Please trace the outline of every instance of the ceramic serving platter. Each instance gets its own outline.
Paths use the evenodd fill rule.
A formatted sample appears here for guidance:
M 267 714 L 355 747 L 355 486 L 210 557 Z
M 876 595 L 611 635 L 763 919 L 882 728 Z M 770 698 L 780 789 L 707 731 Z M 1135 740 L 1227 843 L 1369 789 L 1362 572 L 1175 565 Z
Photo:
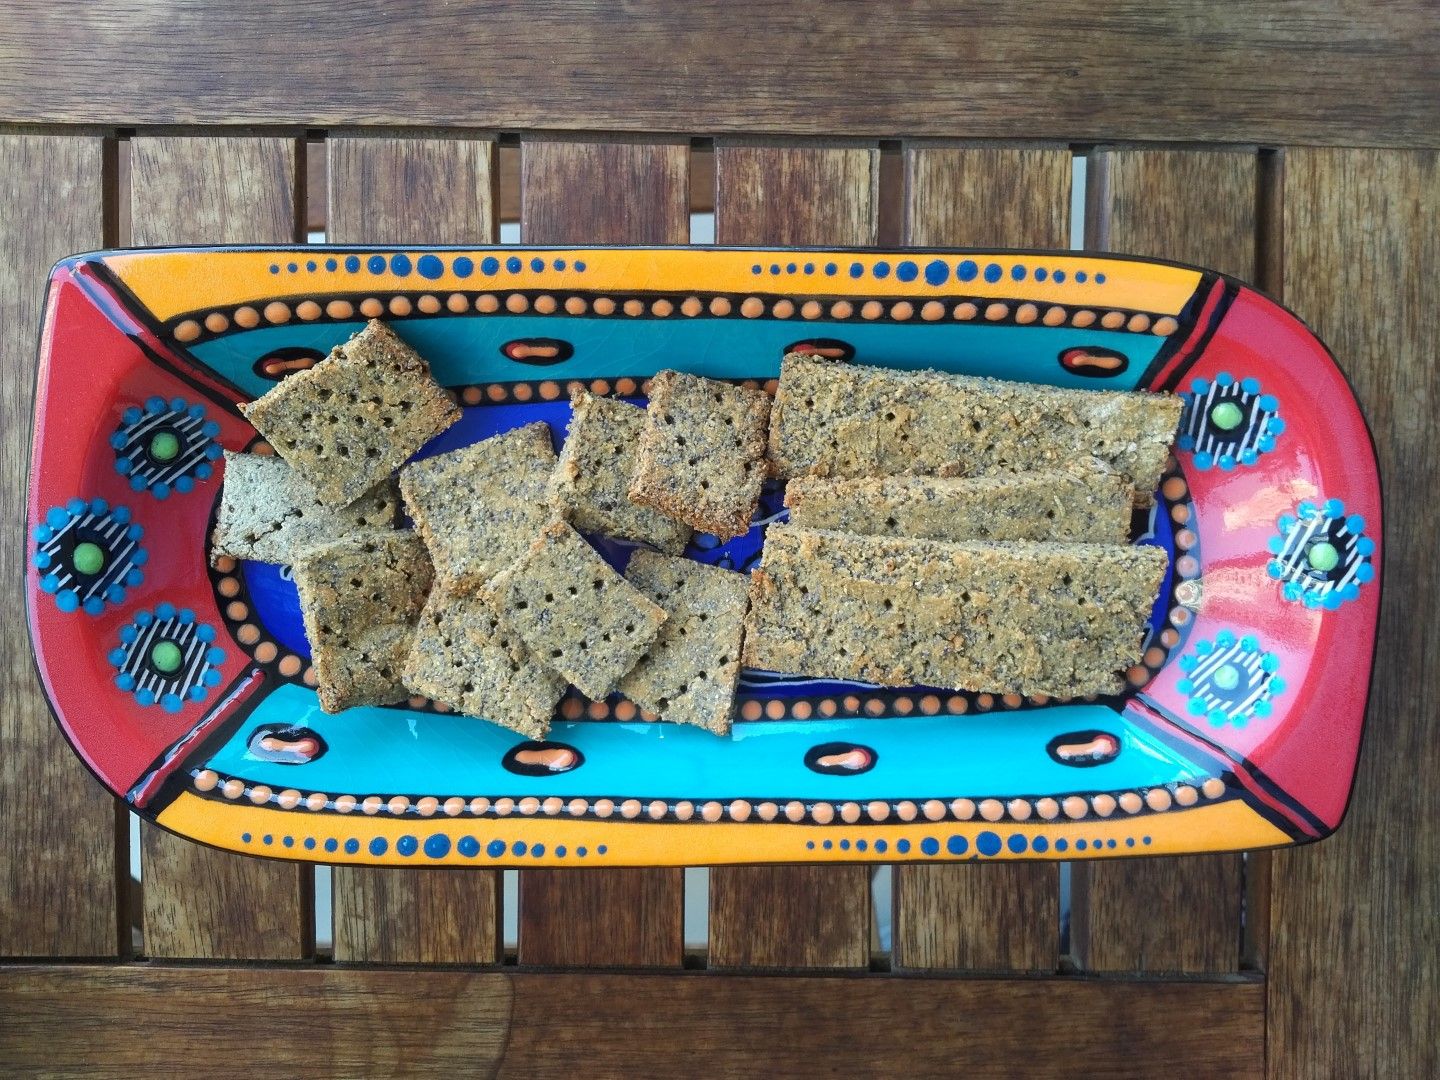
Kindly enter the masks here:
M 1372 444 L 1350 389 L 1327 350 L 1297 318 L 1242 283 L 1192 267 L 1080 253 L 626 248 L 275 248 L 106 251 L 62 261 L 51 277 L 42 336 L 27 527 L 27 612 L 39 671 L 60 727 L 98 779 L 148 820 L 201 843 L 272 858 L 389 865 L 659 865 L 712 863 L 1084 858 L 1259 848 L 1317 840 L 1339 826 L 1354 774 L 1372 656 L 1381 560 L 1380 498 Z M 1143 660 L 1115 699 L 1053 701 L 869 685 L 745 671 L 732 738 L 645 720 L 631 702 L 566 696 L 544 745 L 424 701 L 322 714 L 288 569 L 209 558 L 208 537 L 222 481 L 221 449 L 268 451 L 236 408 L 322 357 L 376 315 L 421 351 L 464 407 L 464 419 L 421 452 L 438 453 L 538 419 L 563 439 L 571 384 L 643 402 L 647 377 L 666 367 L 770 386 L 787 349 L 900 368 L 928 367 L 1067 387 L 1175 390 L 1186 397 L 1180 436 L 1153 509 L 1135 520 L 1135 541 L 1164 549 L 1171 568 L 1153 608 Z M 754 528 L 727 544 L 697 536 L 686 555 L 742 571 L 758 563 L 765 524 L 784 516 L 778 491 L 767 491 Z M 596 540 L 618 566 L 629 552 Z

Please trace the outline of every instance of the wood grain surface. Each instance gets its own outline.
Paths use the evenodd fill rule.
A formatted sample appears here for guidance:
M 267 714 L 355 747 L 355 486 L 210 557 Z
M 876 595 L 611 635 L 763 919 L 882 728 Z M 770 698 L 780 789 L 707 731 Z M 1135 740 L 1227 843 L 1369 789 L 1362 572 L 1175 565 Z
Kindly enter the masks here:
M 327 240 L 334 243 L 429 244 L 494 242 L 495 143 L 492 139 L 348 138 L 327 140 Z M 500 872 L 487 870 L 453 869 L 388 870 L 376 868 L 336 867 L 332 873 L 335 960 L 398 963 L 497 963 L 502 952 Z
M 189 1075 L 211 1066 L 277 1076 L 479 1075 L 564 1080 L 576 1077 L 821 1077 L 1126 1078 L 1177 1072 L 1196 1077 L 1260 1077 L 1264 1047 L 1263 986 L 1255 981 L 1130 982 L 1074 979 L 958 980 L 662 974 L 547 974 L 315 967 L 280 969 L 128 965 L 0 968 L 0 1058 L 18 1073 L 52 1076 Z
M 294 959 L 307 955 L 313 947 L 312 871 L 308 865 L 268 861 L 203 847 L 147 824 L 142 827 L 145 952 L 159 958 Z M 228 138 L 143 137 L 131 143 L 131 239 L 136 246 L 193 243 L 280 243 L 296 241 L 304 210 L 298 140 L 292 137 Z
M 1311 847 L 1276 852 L 1273 862 L 1269 972 L 1269 1071 L 1271 1076 L 1440 1077 L 1440 920 L 1440 739 L 1436 738 L 1435 703 L 1440 693 L 1440 591 L 1431 561 L 1436 525 L 1435 494 L 1440 488 L 1440 367 L 1435 363 L 1440 319 L 1432 289 L 1440 277 L 1440 160 L 1435 153 L 1287 149 L 1283 170 L 1284 299 L 1326 341 L 1351 379 L 1375 437 L 1385 501 L 1383 588 L 1366 735 L 1347 818 L 1335 836 Z
M 1106 860 L 1076 863 L 1072 879 L 1071 953 L 1078 965 L 1093 971 L 1190 973 L 1237 971 L 1240 959 L 1243 864 L 1238 854 L 1201 857 Z M 1136 149 L 1099 151 L 1089 158 L 1086 247 L 1188 262 L 1255 281 L 1257 265 L 1258 154 L 1254 151 L 1208 152 Z
M 908 970 L 1053 971 L 1057 966 L 1060 928 L 1058 863 L 993 863 L 954 865 L 898 864 L 894 870 L 893 950 L 895 967 Z M 1064 249 L 1069 246 L 1072 156 L 1068 148 L 909 148 L 904 153 L 903 240 L 908 245 L 1026 247 Z
M 1435 145 L 1440 139 L 1440 23 L 1427 0 L 1396 0 L 1382 5 L 1330 0 L 1283 6 L 1191 0 L 1103 0 L 1088 4 L 1017 0 L 901 0 L 881 8 L 862 2 L 736 0 L 679 5 L 653 0 L 614 5 L 589 0 L 345 3 L 332 0 L 295 7 L 244 0 L 228 4 L 85 3 L 80 0 L 11 0 L 0 36 L 0 117 L 21 121 L 119 124 L 455 125 L 497 129 L 1029 138 L 1085 141 L 1146 139 L 1368 145 Z
M 121 882 L 128 883 L 124 810 L 74 755 L 51 715 L 38 680 L 25 621 L 29 537 L 24 533 L 36 346 L 47 273 L 57 259 L 111 241 L 105 208 L 113 205 L 111 147 L 102 138 L 0 135 L 0 567 L 0 610 L 7 614 L 0 634 L 0 843 L 0 956 L 103 956 L 116 954 L 129 935 Z
M 521 231 L 524 242 L 539 244 L 596 243 L 684 243 L 688 241 L 688 143 L 681 141 L 660 143 L 525 140 L 521 147 Z M 684 877 L 682 869 L 546 869 L 522 870 L 519 875 L 519 959 L 522 964 L 595 967 L 679 967 L 683 960 Z
M 871 916 L 870 869 L 862 866 L 713 867 L 710 877 L 710 965 L 719 968 L 860 968 L 869 964 Z M 716 148 L 716 240 L 723 245 L 854 245 L 874 243 L 878 216 L 877 178 L 880 154 L 877 147 L 792 147 L 721 142 Z

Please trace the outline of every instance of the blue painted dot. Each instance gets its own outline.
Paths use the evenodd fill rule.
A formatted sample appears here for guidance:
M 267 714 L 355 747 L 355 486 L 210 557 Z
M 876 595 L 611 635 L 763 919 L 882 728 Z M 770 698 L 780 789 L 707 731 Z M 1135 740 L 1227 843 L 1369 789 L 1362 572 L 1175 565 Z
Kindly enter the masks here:
M 511 846 L 511 852 L 517 856 L 523 856 L 527 850 L 527 845 L 524 841 L 516 840 Z
M 839 842 L 839 846 L 841 850 L 849 850 L 851 846 L 851 842 L 847 839 L 841 839 Z
M 1117 843 L 1115 839 L 1112 838 L 1107 840 L 1106 846 L 1111 849 L 1115 848 Z
M 574 269 L 578 272 L 584 272 L 587 267 L 585 262 L 577 260 L 574 264 Z
M 444 265 L 441 259 L 432 254 L 425 254 L 418 259 L 416 265 L 417 272 L 424 278 L 432 280 L 437 279 L 444 274 Z
M 803 271 L 806 275 L 810 275 L 814 273 L 815 268 L 814 263 L 808 262 L 803 265 Z
M 1064 837 L 1056 840 L 1055 845 L 1056 852 L 1063 852 L 1067 850 L 1069 846 L 1068 841 Z
M 781 272 L 781 266 L 777 263 L 772 263 L 769 268 L 769 272 L 772 276 L 777 275 Z
M 921 842 L 921 851 L 928 856 L 933 856 L 938 854 L 940 848 L 939 841 L 933 837 L 926 837 Z
M 489 275 L 493 275 L 498 272 L 500 264 L 498 259 L 492 256 L 483 258 L 480 265 L 482 273 Z
M 1152 840 L 1151 836 L 1144 836 L 1142 839 L 1142 843 L 1147 846 L 1151 844 Z
M 857 279 L 863 276 L 864 272 L 864 266 L 859 262 L 852 262 L 849 268 L 849 273 L 851 277 Z
M 339 848 L 339 841 L 335 838 L 327 838 L 324 843 L 324 847 L 327 852 L 333 853 Z
M 583 858 L 588 855 L 588 850 L 585 846 L 581 846 L 576 849 L 577 856 Z
M 752 275 L 758 275 L 762 273 L 763 267 L 759 264 L 754 264 L 751 269 Z
M 994 283 L 999 281 L 1002 275 L 1002 267 L 996 263 L 990 263 L 985 268 L 983 277 L 987 282 Z
M 396 844 L 396 851 L 403 856 L 413 856 L 418 849 L 419 845 L 417 838 L 412 835 L 407 835 L 400 837 Z
M 963 855 L 968 851 L 969 845 L 967 838 L 959 834 L 948 837 L 946 845 L 948 852 L 953 855 Z
M 344 265 L 346 270 L 351 273 L 357 273 L 360 267 L 360 260 L 358 256 L 350 255 L 345 258 Z
M 910 282 L 915 280 L 919 274 L 919 267 L 912 261 L 906 260 L 897 264 L 895 271 L 897 279 L 903 282 Z
M 904 854 L 908 853 L 911 848 L 911 843 L 908 839 L 902 838 L 896 841 L 896 848 L 899 853 Z
M 1135 840 L 1134 837 L 1126 837 L 1126 846 L 1133 848 L 1135 844 Z
M 868 847 L 868 842 L 863 838 L 855 841 L 856 850 L 861 851 L 866 851 Z
M 503 840 L 496 839 L 489 842 L 486 848 L 487 855 L 492 858 L 498 858 L 504 854 L 506 846 Z
M 806 842 L 806 846 L 808 850 L 812 850 L 815 848 L 815 844 L 813 840 L 811 840 Z
M 1087 849 L 1088 845 L 1087 841 L 1083 839 L 1080 839 L 1075 842 L 1076 849 L 1082 851 Z
M 270 264 L 269 269 L 270 273 L 278 275 L 280 269 L 277 264 Z
M 401 254 L 395 254 L 390 261 L 390 267 L 393 273 L 402 277 L 410 275 L 412 267 L 411 261 L 407 255 Z
M 545 854 L 546 849 L 543 843 L 537 843 L 532 846 L 530 853 L 532 857 L 539 858 Z
M 1037 853 L 1045 853 L 1049 847 L 1049 841 L 1044 835 L 1035 837 L 1031 844 L 1032 849 Z
M 161 697 L 161 706 L 167 712 L 178 712 L 182 708 L 183 702 L 181 698 L 176 694 L 172 693 L 167 693 Z M 87 602 L 87 611 L 88 609 L 88 600 Z
M 244 832 L 241 836 L 242 842 L 246 843 L 250 843 L 252 840 L 252 834 L 248 832 Z
M 603 855 L 607 853 L 608 849 L 605 844 L 601 844 L 597 846 L 596 850 L 598 854 Z
M 306 837 L 304 841 L 304 847 L 308 850 L 314 850 L 316 847 L 316 839 L 313 837 Z
M 294 846 L 294 838 L 290 836 L 285 836 L 282 842 L 285 847 L 289 848 Z
M 1022 834 L 1017 833 L 1009 836 L 1006 842 L 1008 848 L 1012 853 L 1019 854 L 1025 852 L 1027 845 L 1027 838 Z
M 317 268 L 317 263 L 313 260 L 309 260 L 306 264 L 306 268 L 308 272 L 315 272 Z
M 796 273 L 797 269 L 797 264 L 792 262 L 787 264 L 786 269 L 787 274 L 792 274 Z
M 989 830 L 980 833 L 976 838 L 976 848 L 982 855 L 989 856 L 996 855 L 1001 849 L 1001 840 L 998 834 Z
M 273 835 L 267 834 L 262 837 L 262 844 L 269 845 L 273 844 Z
M 1018 282 L 1024 280 L 1027 275 L 1026 267 L 1017 263 L 1011 269 L 1010 275 L 1013 280 Z
M 924 274 L 927 284 L 934 286 L 941 286 L 949 279 L 949 265 L 942 260 L 936 259 L 926 264 Z
M 838 271 L 838 267 L 836 263 L 832 262 L 828 262 L 824 268 L 824 273 L 828 276 L 834 276 Z
M 874 841 L 874 850 L 878 853 L 884 853 L 888 847 L 887 841 L 883 839 L 878 839 Z
M 506 259 L 505 267 L 509 273 L 518 273 L 522 268 L 522 260 L 518 257 L 512 256 Z
M 384 272 L 386 268 L 386 261 L 384 257 L 377 254 L 369 257 L 366 264 L 370 273 L 375 274 L 380 274 Z
M 354 838 L 345 840 L 344 849 L 347 854 L 356 854 L 359 850 L 360 844 L 358 839 Z
M 286 268 L 288 272 L 293 273 L 297 272 L 298 268 L 297 264 L 291 261 Z
M 825 850 L 831 850 L 833 847 L 833 840 L 825 839 L 822 843 L 822 848 Z
M 555 856 L 562 858 L 567 855 L 567 849 L 565 845 L 557 845 L 554 852 Z
M 464 858 L 474 858 L 479 854 L 480 846 L 477 840 L 474 837 L 466 836 L 459 839 L 456 845 L 457 850 Z
M 964 282 L 968 282 L 974 280 L 978 272 L 977 264 L 972 260 L 967 259 L 959 263 L 956 268 L 956 276 L 959 281 Z
M 1052 280 L 1056 283 L 1063 283 L 1066 277 L 1064 270 L 1055 270 L 1052 276 Z
M 325 260 L 325 267 L 327 271 L 332 272 L 336 271 L 338 267 L 338 261 L 332 257 Z
M 429 858 L 438 859 L 445 857 L 449 853 L 452 843 L 446 834 L 433 834 L 424 841 L 424 852 Z
M 375 837 L 370 841 L 369 848 L 370 853 L 375 856 L 381 856 L 388 850 L 388 843 L 384 837 Z
M 452 271 L 457 277 L 464 278 L 468 277 L 474 272 L 474 264 L 472 259 L 466 256 L 461 256 L 454 259 L 452 266 Z M 426 272 L 422 266 L 422 273 Z
M 1085 271 L 1076 271 L 1074 275 L 1076 282 L 1081 283 L 1085 283 L 1089 277 Z
M 884 279 L 888 277 L 890 272 L 890 265 L 884 261 L 877 261 L 873 267 L 873 274 L 878 279 Z
M 545 261 L 541 258 L 537 257 L 532 259 L 530 265 L 531 270 L 538 273 L 543 271 L 545 267 Z
M 1098 284 L 1104 284 L 1106 280 L 1106 275 L 1103 273 L 1097 273 L 1095 276 L 1095 282 Z
M 552 261 L 553 269 L 557 271 L 564 271 L 567 267 L 567 261 L 562 258 L 557 258 Z

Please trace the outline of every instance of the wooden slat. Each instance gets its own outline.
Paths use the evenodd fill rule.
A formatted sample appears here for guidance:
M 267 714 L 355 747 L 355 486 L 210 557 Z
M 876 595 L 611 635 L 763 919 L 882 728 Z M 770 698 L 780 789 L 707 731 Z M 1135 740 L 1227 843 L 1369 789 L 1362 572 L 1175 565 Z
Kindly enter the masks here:
M 1176 139 L 1434 146 L 1440 138 L 1440 22 L 1421 0 L 1381 5 L 1329 0 L 1290 5 L 1280 19 L 1267 4 L 1213 4 L 1205 0 L 1017 0 L 914 0 L 885 8 L 810 0 L 684 4 L 642 0 L 620 6 L 576 0 L 532 0 L 486 5 L 468 18 L 425 0 L 396 0 L 385 5 L 381 36 L 375 7 L 332 0 L 257 14 L 254 5 L 95 4 L 81 0 L 14 0 L 0 48 L 0 116 L 22 121 L 142 124 L 449 125 L 541 129 L 1076 139 Z M 298 66 L 292 41 L 323 26 L 324 56 Z
M 862 968 L 868 964 L 870 936 L 869 867 L 760 866 L 713 868 L 710 878 L 710 965 L 719 968 Z M 871 147 L 832 148 L 738 145 L 725 143 L 716 147 L 716 242 L 740 245 L 861 245 L 875 242 L 878 217 L 878 148 Z
M 312 873 L 308 866 L 261 860 L 205 848 L 148 825 L 142 831 L 145 949 L 150 956 L 185 958 L 287 959 L 307 955 L 313 942 Z M 131 163 L 131 239 L 136 246 L 191 243 L 294 242 L 300 227 L 303 191 L 297 138 L 200 138 L 146 137 L 133 140 Z
M 1440 949 L 1435 912 L 1440 911 L 1440 745 L 1435 734 L 1435 703 L 1440 691 L 1440 626 L 1433 561 L 1435 492 L 1440 489 L 1440 370 L 1434 357 L 1440 322 L 1432 291 L 1440 275 L 1440 160 L 1435 153 L 1290 149 L 1283 167 L 1284 300 L 1327 342 L 1352 380 L 1375 439 L 1384 493 L 1384 581 L 1367 731 L 1348 815 L 1336 836 L 1312 847 L 1278 852 L 1273 861 L 1269 1007 L 1269 1068 L 1272 1078 L 1299 1076 L 1440 1076 Z
M 1243 865 L 1239 855 L 1103 861 L 1076 864 L 1072 891 L 1071 950 L 1077 963 L 1089 970 L 1127 972 L 1227 972 L 1237 970 L 1240 958 Z M 1191 262 L 1253 281 L 1257 270 L 1258 155 L 1254 151 L 1216 152 L 1131 150 L 1099 152 L 1091 156 L 1087 230 L 1087 247 Z
M 29 540 L 24 529 L 37 330 L 40 324 L 45 277 L 52 263 L 61 257 L 106 243 L 113 147 L 100 138 L 0 135 L 0 374 L 0 567 L 0 609 L 7 615 L 0 636 L 0 838 L 0 956 L 113 956 L 121 947 L 120 877 L 128 879 L 123 810 L 72 753 L 49 711 L 35 673 L 24 613 Z
M 524 141 L 521 148 L 521 229 L 524 242 L 540 244 L 591 243 L 685 243 L 688 239 L 688 145 L 680 141 L 660 144 L 566 141 Z M 519 875 L 519 961 L 524 964 L 596 967 L 617 966 L 679 967 L 683 960 L 683 869 L 522 870 Z
M 0 968 L 0 1057 L 14 1073 L 90 1077 L 101 1062 L 106 1075 L 182 1075 L 239 1068 L 261 1075 L 379 1076 L 429 1074 L 572 1080 L 575 1076 L 740 1078 L 767 1077 L 1125 1078 L 1181 1072 L 1194 1077 L 1259 1077 L 1264 1071 L 1264 986 L 1256 981 L 1125 982 L 1096 980 L 743 977 L 707 974 L 516 974 L 322 967 L 283 970 L 127 965 Z
M 1059 877 L 1057 864 L 994 863 L 982 865 L 898 865 L 894 871 L 893 953 L 897 969 L 1053 971 L 1057 965 L 1059 938 Z M 1067 248 L 1069 243 L 1072 157 L 1068 149 L 910 149 L 905 152 L 905 244 Z
M 338 138 L 327 141 L 327 240 L 337 243 L 405 244 L 494 243 L 496 226 L 494 217 L 495 143 L 489 139 Z M 456 869 L 394 870 L 337 866 L 333 872 L 334 954 L 337 961 L 479 963 L 498 962 L 502 951 L 500 872 Z

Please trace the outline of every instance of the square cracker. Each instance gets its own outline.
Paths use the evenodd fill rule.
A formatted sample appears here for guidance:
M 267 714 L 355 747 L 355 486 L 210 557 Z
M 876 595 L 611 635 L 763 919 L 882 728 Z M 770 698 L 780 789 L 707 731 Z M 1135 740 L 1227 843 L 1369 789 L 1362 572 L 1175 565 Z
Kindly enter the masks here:
M 579 529 L 622 539 L 647 543 L 666 553 L 680 554 L 690 534 L 689 526 L 655 509 L 630 502 L 627 492 L 636 464 L 636 449 L 645 428 L 646 416 L 644 409 L 623 401 L 597 396 L 577 387 L 571 394 L 572 413 L 567 436 L 549 486 L 550 504 L 555 511 Z
M 564 680 L 533 657 L 516 633 L 504 625 L 489 602 L 474 593 L 434 588 L 417 624 L 413 645 L 401 676 L 407 689 L 444 703 L 468 715 L 487 720 L 536 740 L 545 738 L 556 706 L 566 688 Z
M 620 692 L 646 710 L 659 714 L 662 720 L 696 725 L 716 735 L 728 735 L 736 684 L 739 678 L 742 631 L 748 603 L 748 576 L 721 568 L 638 550 L 627 567 L 626 579 L 670 614 L 649 651 L 621 682 Z
M 289 566 L 305 549 L 342 539 L 358 530 L 393 528 L 399 503 L 392 481 L 385 480 L 347 506 L 336 507 L 323 501 L 312 486 L 279 457 L 226 451 L 223 488 L 210 557 L 227 556 Z
M 332 505 L 346 505 L 378 484 L 427 442 L 461 418 L 460 410 L 432 377 L 427 363 L 385 325 L 375 320 L 311 369 L 295 373 L 258 399 L 240 408 L 247 418 L 284 459 L 313 484 L 323 500 Z
M 546 486 L 556 462 L 547 423 L 535 422 L 455 451 L 409 464 L 400 473 L 400 488 L 405 504 L 429 550 L 439 580 L 448 587 L 477 587 L 522 556 L 552 514 L 546 499 Z
M 537 658 L 556 670 L 590 698 L 598 701 L 611 693 L 653 642 L 667 614 L 611 568 L 569 524 L 552 521 L 515 565 L 495 577 L 485 589 L 506 623 L 512 625 Z
M 339 542 L 307 550 L 293 566 L 306 636 L 309 640 L 322 710 L 333 713 L 357 705 L 385 705 L 407 697 L 400 675 L 410 651 L 416 623 L 430 589 L 433 573 L 422 542 L 410 531 L 360 533 Z
M 673 371 L 662 371 L 652 379 L 645 429 L 629 494 L 632 501 L 664 511 L 697 529 L 727 539 L 747 532 L 757 506 L 764 477 L 763 462 L 771 402 L 764 392 Z

